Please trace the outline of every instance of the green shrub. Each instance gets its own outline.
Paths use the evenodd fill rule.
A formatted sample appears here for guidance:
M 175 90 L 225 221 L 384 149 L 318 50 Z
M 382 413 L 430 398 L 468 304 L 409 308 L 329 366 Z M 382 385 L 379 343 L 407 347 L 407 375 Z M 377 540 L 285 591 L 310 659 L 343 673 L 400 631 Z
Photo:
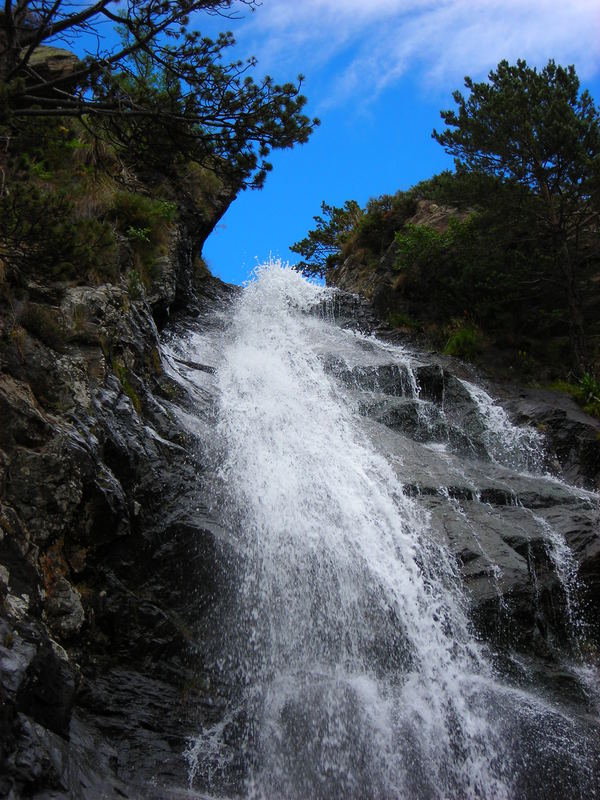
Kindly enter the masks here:
M 600 382 L 588 372 L 586 372 L 579 381 L 579 385 L 582 401 L 586 404 L 600 403 Z
M 600 402 L 596 401 L 585 404 L 583 408 L 586 413 L 597 418 L 600 418 Z
M 475 213 L 465 219 L 451 218 L 445 230 L 436 230 L 429 226 L 407 224 L 395 237 L 397 252 L 395 267 L 402 276 L 402 294 L 423 308 L 422 315 L 443 324 L 455 317 L 469 316 L 475 324 L 487 330 L 518 330 L 523 326 L 522 318 L 527 317 L 530 328 L 530 308 L 535 308 L 533 301 L 526 308 L 522 301 L 523 288 L 520 283 L 522 253 L 519 249 L 512 250 L 507 244 L 502 250 L 498 247 L 495 223 L 482 213 Z
M 369 200 L 364 213 L 356 226 L 353 241 L 353 246 L 358 249 L 364 249 L 376 257 L 381 256 L 393 241 L 395 235 L 404 225 L 407 219 L 411 217 L 416 211 L 416 202 L 413 197 L 403 192 L 399 192 L 395 195 L 385 195 Z
M 431 263 L 439 259 L 451 243 L 451 237 L 445 233 L 441 233 L 426 225 L 407 224 L 403 229 L 396 234 L 397 253 L 396 268 L 403 271 L 413 272 L 425 268 Z
M 132 241 L 145 242 L 149 242 L 149 235 L 152 229 L 148 228 L 139 228 L 129 227 L 126 232 L 127 237 Z
M 402 328 L 408 328 L 414 330 L 418 330 L 422 327 L 419 322 L 418 322 L 408 314 L 401 312 L 390 312 L 387 316 L 388 323 L 393 327 Z
M 135 268 L 138 272 L 143 283 L 149 286 L 156 277 L 154 265 L 157 257 L 166 254 L 170 237 L 171 227 L 177 216 L 176 204 L 163 200 L 156 200 L 138 193 L 122 191 L 115 195 L 108 215 L 119 232 L 127 238 L 132 250 Z
M 144 287 L 139 272 L 133 268 L 128 274 L 127 279 L 127 289 L 129 297 L 133 300 L 139 300 L 143 295 Z
M 7 139 L 8 144 L 0 203 L 0 246 L 6 266 L 7 281 L 11 284 L 25 284 L 29 275 L 56 280 L 115 281 L 119 274 L 119 253 L 117 232 L 129 241 L 134 259 L 146 279 L 151 273 L 153 260 L 168 247 L 171 223 L 176 219 L 176 204 L 161 199 L 156 200 L 135 191 L 124 191 L 122 179 L 123 166 L 115 147 L 89 131 L 89 126 L 77 120 L 32 120 Z
M 54 279 L 81 279 L 92 273 L 111 278 L 117 275 L 116 246 L 111 226 L 107 223 L 96 219 L 79 220 L 75 218 L 73 202 L 66 190 L 40 186 L 26 181 L 14 184 L 0 199 L 0 241 L 4 246 L 8 268 L 12 280 L 18 282 L 28 274 L 37 274 Z
M 585 412 L 592 416 L 600 418 L 600 382 L 589 373 L 585 373 L 577 383 L 569 381 L 560 380 L 552 383 L 549 388 L 566 393 L 573 397 L 578 404 L 582 406 Z
M 587 372 L 579 379 L 578 388 L 578 396 L 576 397 L 583 407 L 585 412 L 593 416 L 600 418 L 600 382 L 591 373 Z
M 132 239 L 150 242 L 154 245 L 158 245 L 163 242 L 165 229 L 176 220 L 176 207 L 174 203 L 162 200 L 157 200 L 135 192 L 122 191 L 115 195 L 109 215 L 119 231 Z
M 461 325 L 451 332 L 443 352 L 444 354 L 466 359 L 473 359 L 481 352 L 483 345 L 481 334 L 476 328 L 468 324 L 459 324 Z

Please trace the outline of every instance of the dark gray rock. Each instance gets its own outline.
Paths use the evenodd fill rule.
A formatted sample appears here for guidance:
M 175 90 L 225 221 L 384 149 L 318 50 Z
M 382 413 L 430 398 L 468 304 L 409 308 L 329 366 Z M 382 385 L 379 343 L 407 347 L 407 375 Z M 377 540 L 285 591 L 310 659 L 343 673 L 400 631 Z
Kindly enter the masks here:
M 433 516 L 432 530 L 444 532 L 444 542 L 455 556 L 470 597 L 472 622 L 483 638 L 501 653 L 515 651 L 526 657 L 554 661 L 580 646 L 575 640 L 584 636 L 588 646 L 597 647 L 600 635 L 595 609 L 600 601 L 599 581 L 600 515 L 597 498 L 539 472 L 545 465 L 561 475 L 561 465 L 566 468 L 567 480 L 592 487 L 588 478 L 595 468 L 589 454 L 596 445 L 599 425 L 580 411 L 567 397 L 554 406 L 555 393 L 511 393 L 510 387 L 491 387 L 489 391 L 500 398 L 514 425 L 534 425 L 545 437 L 546 453 L 528 455 L 529 440 L 515 439 L 514 452 L 503 449 L 488 432 L 481 410 L 462 379 L 475 380 L 457 361 L 413 352 L 411 365 L 370 364 L 367 352 L 364 365 L 347 365 L 343 358 L 333 353 L 321 356 L 328 371 L 346 387 L 366 419 L 369 436 L 385 456 L 393 455 L 404 490 Z M 568 558 L 572 559 L 570 576 L 558 574 L 555 559 Z M 572 686 L 578 685 L 576 675 L 570 674 Z M 574 614 L 580 631 L 573 631 Z M 562 541 L 565 551 L 555 551 Z
M 0 432 L 0 796 L 52 798 L 142 797 L 151 781 L 153 796 L 161 796 L 160 785 L 169 785 L 167 796 L 186 784 L 185 738 L 197 730 L 203 713 L 214 714 L 213 696 L 202 691 L 203 654 L 197 632 L 199 614 L 208 613 L 223 594 L 225 560 L 219 527 L 212 518 L 203 495 L 201 456 L 170 409 L 174 386 L 160 364 L 158 332 L 152 315 L 170 314 L 192 286 L 190 264 L 186 264 L 187 286 L 180 286 L 181 274 L 167 275 L 151 309 L 144 298 L 132 303 L 120 286 L 67 287 L 60 297 L 66 340 L 59 354 L 26 333 L 19 345 L 0 349 L 0 413 L 5 424 Z M 229 292 L 206 278 L 206 294 L 223 299 Z
M 534 425 L 544 432 L 548 445 L 549 454 L 557 466 L 568 481 L 594 489 L 600 489 L 600 421 L 589 416 L 570 398 L 563 393 L 536 389 L 519 390 L 518 396 L 508 400 L 507 406 L 513 413 L 518 422 Z

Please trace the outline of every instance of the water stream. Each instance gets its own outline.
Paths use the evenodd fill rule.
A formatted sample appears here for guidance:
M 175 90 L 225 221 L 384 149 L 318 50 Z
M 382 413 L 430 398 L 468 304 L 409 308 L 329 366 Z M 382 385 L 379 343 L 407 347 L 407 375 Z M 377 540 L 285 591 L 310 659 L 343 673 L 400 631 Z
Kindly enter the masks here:
M 575 701 L 564 702 L 536 680 L 530 665 L 499 655 L 500 622 L 510 627 L 511 602 L 525 594 L 535 607 L 536 569 L 552 570 L 563 588 L 568 626 L 580 632 L 576 559 L 539 502 L 534 512 L 526 507 L 529 494 L 563 498 L 597 523 L 598 498 L 542 475 L 543 443 L 538 432 L 516 427 L 483 389 L 445 374 L 415 354 L 337 325 L 318 309 L 327 306 L 328 290 L 311 285 L 294 272 L 270 263 L 240 295 L 223 329 L 212 331 L 210 343 L 192 336 L 178 346 L 192 361 L 214 361 L 215 432 L 208 457 L 213 470 L 212 502 L 230 535 L 229 591 L 214 619 L 214 680 L 227 689 L 222 718 L 204 725 L 188 749 L 191 786 L 214 797 L 283 798 L 447 798 L 596 797 L 598 790 L 598 719 L 576 670 L 598 677 L 581 653 L 564 646 L 575 664 L 567 681 L 580 687 Z M 484 607 L 494 629 L 488 638 L 472 612 L 475 605 Z

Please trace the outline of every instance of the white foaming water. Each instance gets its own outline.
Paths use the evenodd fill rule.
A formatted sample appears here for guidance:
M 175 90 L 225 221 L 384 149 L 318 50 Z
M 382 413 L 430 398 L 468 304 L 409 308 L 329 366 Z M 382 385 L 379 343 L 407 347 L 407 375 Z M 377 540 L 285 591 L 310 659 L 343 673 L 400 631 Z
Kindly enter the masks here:
M 582 624 L 576 596 L 577 586 L 577 563 L 564 538 L 543 518 L 535 514 L 531 514 L 542 530 L 547 544 L 547 549 L 554 566 L 556 574 L 563 588 L 565 595 L 568 622 L 576 639 L 582 634 Z
M 597 664 L 586 664 L 583 659 L 586 642 L 587 628 L 579 603 L 578 592 L 579 587 L 577 577 L 578 568 L 576 560 L 564 537 L 546 520 L 532 512 L 533 517 L 544 533 L 548 552 L 553 564 L 555 572 L 564 592 L 569 635 L 571 639 L 573 652 L 572 657 L 566 660 L 567 667 L 573 670 L 578 676 L 580 683 L 597 712 L 600 708 L 600 670 Z
M 542 465 L 544 453 L 543 442 L 543 436 L 532 427 L 518 427 L 511 422 L 506 412 L 500 405 L 496 404 L 491 396 L 481 388 L 465 380 L 460 381 L 466 388 L 476 404 L 486 430 L 485 437 L 486 449 L 494 462 L 525 472 L 539 472 Z
M 272 263 L 261 268 L 238 302 L 217 377 L 219 386 L 218 441 L 220 490 L 216 493 L 224 521 L 236 535 L 240 556 L 237 598 L 222 656 L 237 680 L 228 711 L 231 725 L 220 724 L 192 743 L 188 752 L 193 774 L 219 750 L 219 737 L 238 736 L 245 796 L 260 798 L 516 798 L 512 736 L 521 735 L 526 749 L 528 736 L 553 725 L 560 716 L 556 710 L 526 693 L 501 685 L 487 659 L 485 649 L 472 634 L 456 565 L 424 509 L 406 495 L 389 461 L 372 446 L 345 388 L 323 368 L 322 343 L 337 340 L 340 353 L 351 346 L 352 335 L 305 313 L 321 301 L 328 291 L 311 285 L 294 272 Z M 507 427 L 486 393 L 466 384 L 494 430 Z M 569 721 L 561 718 L 559 741 L 576 736 Z

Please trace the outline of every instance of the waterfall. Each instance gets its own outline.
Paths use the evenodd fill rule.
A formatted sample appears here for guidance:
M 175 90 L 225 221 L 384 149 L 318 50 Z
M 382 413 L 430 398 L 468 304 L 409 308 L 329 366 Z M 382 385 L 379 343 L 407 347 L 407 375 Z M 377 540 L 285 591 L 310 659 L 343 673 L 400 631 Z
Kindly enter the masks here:
M 472 589 L 464 584 L 455 530 L 469 537 L 501 605 L 504 575 L 495 558 L 506 544 L 500 535 L 488 546 L 489 530 L 502 528 L 497 515 L 521 512 L 514 504 L 493 509 L 485 500 L 492 491 L 514 493 L 516 480 L 544 482 L 530 474 L 541 464 L 539 434 L 512 426 L 487 393 L 470 383 L 455 381 L 450 387 L 475 423 L 467 435 L 444 394 L 440 403 L 424 383 L 434 380 L 415 354 L 338 326 L 318 311 L 330 293 L 273 262 L 262 267 L 234 304 L 230 322 L 220 337 L 212 498 L 237 553 L 230 565 L 230 595 L 219 610 L 213 669 L 228 692 L 222 719 L 204 726 L 188 749 L 191 783 L 214 796 L 230 795 L 257 798 L 533 798 L 542 780 L 553 785 L 547 796 L 596 797 L 597 728 L 581 726 L 579 717 L 506 668 L 471 620 Z M 574 560 L 560 549 L 567 546 L 540 515 L 534 521 L 560 577 L 568 584 L 569 614 L 576 609 Z M 483 578 L 473 571 L 473 587 Z

